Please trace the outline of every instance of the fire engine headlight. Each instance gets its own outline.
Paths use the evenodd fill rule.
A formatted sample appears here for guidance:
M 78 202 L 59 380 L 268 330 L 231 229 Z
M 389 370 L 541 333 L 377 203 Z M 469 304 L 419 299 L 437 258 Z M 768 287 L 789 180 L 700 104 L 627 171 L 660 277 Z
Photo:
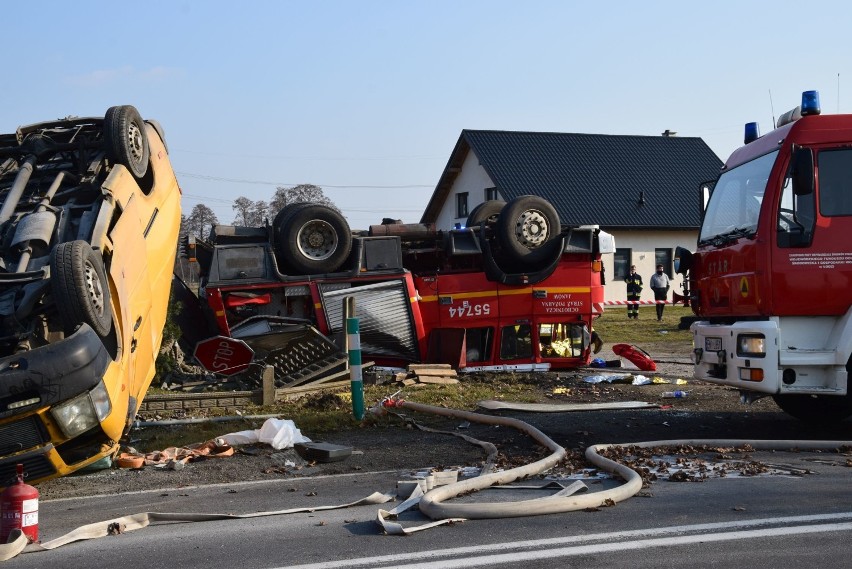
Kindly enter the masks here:
M 111 408 L 111 403 L 104 383 L 102 381 L 88 393 L 84 393 L 64 403 L 54 406 L 51 410 L 52 415 L 65 435 L 70 438 L 77 436 L 95 426 L 109 415 Z
M 762 357 L 766 356 L 765 337 L 761 334 L 743 334 L 737 336 L 737 355 L 743 357 Z

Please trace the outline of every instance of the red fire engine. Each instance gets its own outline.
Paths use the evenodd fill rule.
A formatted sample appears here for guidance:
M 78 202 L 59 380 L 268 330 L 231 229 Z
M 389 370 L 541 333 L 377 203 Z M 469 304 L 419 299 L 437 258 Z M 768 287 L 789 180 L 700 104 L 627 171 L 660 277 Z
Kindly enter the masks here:
M 801 106 L 781 116 L 774 131 L 758 137 L 756 123 L 746 124 L 745 145 L 731 155 L 709 194 L 696 253 L 678 248 L 678 271 L 688 276 L 685 294 L 699 320 L 693 324 L 695 378 L 739 388 L 746 403 L 770 395 L 783 410 L 800 419 L 815 421 L 840 420 L 852 414 L 852 397 L 848 389 L 852 350 L 852 129 L 852 115 L 820 115 L 818 92 L 804 92 Z
M 594 226 L 562 227 L 554 207 L 536 196 L 523 196 L 507 203 L 491 200 L 472 210 L 464 228 L 438 232 L 432 225 L 392 223 L 372 226 L 368 231 L 351 231 L 342 215 L 332 208 L 316 204 L 296 203 L 283 209 L 268 228 L 215 226 L 209 241 L 186 240 L 184 247 L 196 258 L 200 270 L 199 311 L 183 292 L 182 328 L 186 344 L 192 345 L 216 335 L 241 340 L 252 349 L 254 362 L 276 367 L 276 384 L 285 386 L 303 367 L 323 365 L 326 357 L 339 354 L 345 330 L 344 299 L 354 297 L 363 355 L 381 365 L 402 365 L 413 362 L 448 363 L 462 370 L 539 370 L 568 368 L 587 364 L 594 344 L 591 322 L 604 302 L 601 254 L 614 252 L 613 237 Z M 239 366 L 227 348 L 228 366 Z

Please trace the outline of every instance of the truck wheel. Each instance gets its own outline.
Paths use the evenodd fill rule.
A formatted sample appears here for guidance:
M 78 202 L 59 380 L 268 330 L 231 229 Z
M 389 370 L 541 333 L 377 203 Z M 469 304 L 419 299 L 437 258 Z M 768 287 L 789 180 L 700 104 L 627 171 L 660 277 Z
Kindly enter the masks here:
M 352 240 L 351 230 L 342 214 L 331 208 L 323 205 L 306 203 L 283 209 L 281 217 L 276 216 L 275 225 L 276 248 L 281 259 L 295 274 L 317 274 L 333 272 L 339 268 L 347 258 L 351 250 Z
M 306 202 L 299 202 L 295 203 L 290 203 L 286 205 L 277 212 L 272 223 L 273 230 L 277 235 L 281 230 L 286 219 L 291 213 L 293 209 L 303 207 L 310 204 Z
M 497 237 L 503 251 L 512 261 L 523 263 L 537 263 L 543 260 L 550 248 L 542 247 L 561 233 L 559 215 L 551 204 L 538 196 L 526 195 L 513 199 L 504 206 L 497 221 Z
M 113 162 L 124 165 L 132 174 L 137 181 L 144 178 L 148 169 L 150 151 L 144 122 L 135 107 L 128 105 L 123 106 L 115 106 L 108 109 L 104 121 L 104 134 L 108 158 Z
M 786 413 L 798 419 L 809 423 L 822 424 L 839 422 L 852 415 L 852 394 L 848 393 L 843 396 L 811 395 L 773 395 L 774 402 Z
M 51 254 L 51 284 L 54 300 L 64 332 L 69 335 L 82 323 L 87 323 L 102 339 L 110 333 L 112 326 L 109 289 L 105 274 L 101 256 L 93 251 L 87 242 L 79 240 L 57 244 Z
M 501 211 L 505 206 L 506 202 L 499 200 L 488 200 L 476 206 L 470 213 L 466 221 L 465 227 L 470 228 L 475 227 L 479 227 L 483 221 L 494 223 L 498 218 Z

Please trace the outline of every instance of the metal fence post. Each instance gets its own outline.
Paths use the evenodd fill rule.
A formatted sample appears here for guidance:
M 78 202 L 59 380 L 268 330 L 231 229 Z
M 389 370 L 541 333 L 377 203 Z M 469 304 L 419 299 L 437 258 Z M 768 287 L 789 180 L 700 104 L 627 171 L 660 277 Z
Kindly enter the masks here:
M 359 321 L 355 316 L 355 297 L 345 297 L 344 302 L 344 310 L 346 318 L 347 346 L 349 360 L 353 414 L 356 420 L 363 420 L 365 411 L 364 406 L 364 394 L 362 372 L 362 359 L 359 329 Z

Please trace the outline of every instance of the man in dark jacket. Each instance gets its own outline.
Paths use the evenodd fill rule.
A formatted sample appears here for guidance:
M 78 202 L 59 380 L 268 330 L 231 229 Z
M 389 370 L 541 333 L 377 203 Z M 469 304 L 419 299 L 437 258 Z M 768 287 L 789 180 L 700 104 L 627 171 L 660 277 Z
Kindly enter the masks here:
M 663 264 L 657 264 L 656 273 L 650 278 L 650 286 L 654 293 L 657 302 L 656 307 L 657 320 L 661 321 L 664 309 L 668 291 L 670 287 L 670 278 L 665 274 Z
M 627 307 L 628 318 L 638 319 L 638 303 L 643 285 L 642 277 L 635 272 L 635 266 L 631 266 L 629 274 L 624 278 L 627 285 L 627 298 L 628 302 Z

